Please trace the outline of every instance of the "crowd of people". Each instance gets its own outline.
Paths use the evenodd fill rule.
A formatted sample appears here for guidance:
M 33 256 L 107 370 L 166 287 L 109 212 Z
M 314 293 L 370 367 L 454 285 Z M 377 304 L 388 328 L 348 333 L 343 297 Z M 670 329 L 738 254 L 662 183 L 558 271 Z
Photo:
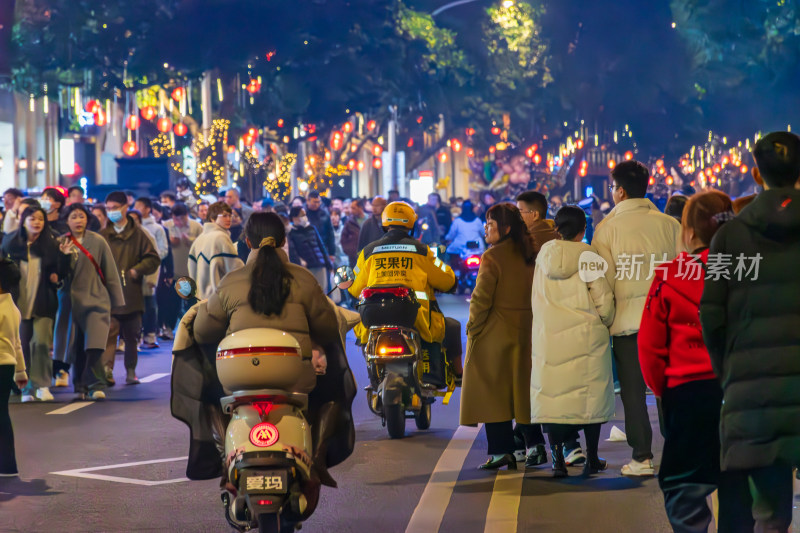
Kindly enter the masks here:
M 549 439 L 554 477 L 567 476 L 569 465 L 582 464 L 586 476 L 608 468 L 597 452 L 601 428 L 615 413 L 615 387 L 621 396 L 631 460 L 620 471 L 627 476 L 655 476 L 651 426 L 646 400 L 649 388 L 658 398 L 665 444 L 658 476 L 670 522 L 676 531 L 705 531 L 711 519 L 705 496 L 719 488 L 720 531 L 787 530 L 791 521 L 792 469 L 800 463 L 800 336 L 797 281 L 793 268 L 800 258 L 800 139 L 792 133 L 776 132 L 761 139 L 754 148 L 754 179 L 764 192 L 734 201 L 718 190 L 672 195 L 662 211 L 647 197 L 649 170 L 637 161 L 622 162 L 611 171 L 610 192 L 615 206 L 606 213 L 595 200 L 590 211 L 529 190 L 510 200 L 483 194 L 478 203 L 431 194 L 425 204 L 413 206 L 418 217 L 411 234 L 425 245 L 445 245 L 454 268 L 463 252 L 483 253 L 466 326 L 469 341 L 463 371 L 460 423 L 486 425 L 489 459 L 480 468 L 535 466 L 548 462 L 545 433 Z M 225 275 L 244 266 L 252 249 L 244 228 L 253 213 L 268 211 L 279 215 L 287 237 L 282 245 L 291 262 L 308 270 L 326 292 L 337 266 L 356 266 L 361 250 L 385 235 L 381 215 L 390 202 L 405 201 L 396 190 L 370 199 L 328 198 L 314 191 L 282 203 L 268 197 L 247 205 L 234 187 L 215 198 L 196 198 L 187 180 L 154 198 L 118 190 L 90 204 L 79 187 L 45 189 L 37 199 L 11 188 L 4 192 L 0 273 L 0 410 L 0 475 L 16 475 L 11 427 L 7 411 L 9 393 L 16 388 L 22 402 L 53 401 L 50 387 L 66 387 L 71 373 L 75 392 L 84 400 L 102 400 L 115 381 L 115 353 L 122 351 L 126 384 L 135 385 L 138 351 L 159 348 L 159 340 L 169 340 L 187 304 L 173 291 L 173 280 L 187 276 L 195 280 L 200 300 L 216 294 Z M 351 296 L 341 295 L 338 304 L 352 305 Z

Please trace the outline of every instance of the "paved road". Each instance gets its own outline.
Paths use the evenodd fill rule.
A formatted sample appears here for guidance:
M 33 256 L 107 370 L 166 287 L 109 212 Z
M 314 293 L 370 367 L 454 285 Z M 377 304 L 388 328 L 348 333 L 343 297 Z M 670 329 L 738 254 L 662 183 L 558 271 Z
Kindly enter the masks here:
M 340 488 L 323 490 L 320 506 L 302 530 L 310 532 L 436 532 L 460 532 L 669 532 L 656 479 L 626 479 L 617 472 L 630 456 L 625 442 L 605 442 L 612 425 L 624 429 L 619 404 L 617 417 L 604 426 L 600 454 L 609 460 L 610 470 L 587 481 L 578 477 L 579 469 L 568 480 L 552 480 L 548 466 L 515 474 L 478 471 L 477 466 L 485 460 L 485 432 L 457 426 L 459 401 L 457 393 L 449 406 L 434 404 L 431 430 L 419 432 L 409 420 L 406 439 L 390 441 L 378 418 L 369 412 L 362 392 L 353 404 L 358 439 L 353 456 L 332 471 Z M 69 403 L 74 395 L 65 389 L 54 389 L 57 402 L 12 405 L 21 479 L 0 481 L 0 532 L 128 532 L 132 531 L 231 532 L 222 514 L 217 481 L 183 481 L 189 430 L 169 415 L 170 350 L 165 342 L 160 350 L 140 354 L 139 377 L 153 380 L 137 386 L 116 386 L 109 391 L 107 401 L 89 404 Z M 351 339 L 347 351 L 359 386 L 368 383 L 362 357 Z M 447 314 L 466 321 L 467 306 L 461 298 L 446 296 L 442 304 Z M 124 380 L 121 359 L 117 366 L 118 383 Z M 654 447 L 658 458 L 662 442 L 657 435 Z M 655 408 L 651 405 L 651 420 L 657 428 Z

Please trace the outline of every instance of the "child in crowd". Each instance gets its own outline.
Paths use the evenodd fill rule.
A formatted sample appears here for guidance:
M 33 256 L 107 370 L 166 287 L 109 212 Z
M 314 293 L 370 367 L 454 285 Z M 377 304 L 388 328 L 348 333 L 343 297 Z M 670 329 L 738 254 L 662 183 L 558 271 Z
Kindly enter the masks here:
M 544 242 L 537 256 L 532 295 L 533 324 L 532 332 L 531 423 L 542 423 L 549 436 L 552 452 L 554 477 L 565 477 L 567 472 L 562 444 L 578 429 L 583 429 L 586 442 L 584 476 L 607 469 L 606 461 L 597 457 L 601 425 L 613 417 L 615 405 L 612 375 L 612 359 L 608 328 L 613 322 L 615 310 L 613 293 L 601 271 L 583 272 L 581 265 L 591 256 L 602 262 L 593 247 L 582 242 L 586 228 L 586 215 L 578 206 L 564 206 L 555 215 L 555 224 L 561 239 Z
M 752 152 L 757 166 L 753 170 L 754 180 L 765 189 L 732 220 L 717 232 L 710 246 L 709 271 L 700 305 L 700 315 L 704 338 L 715 373 L 721 381 L 723 393 L 720 430 L 721 468 L 726 474 L 725 485 L 731 483 L 735 493 L 748 495 L 747 500 L 720 510 L 720 531 L 734 531 L 722 528 L 724 523 L 734 524 L 727 511 L 751 507 L 757 531 L 787 532 L 792 520 L 793 496 L 793 467 L 800 464 L 800 300 L 800 277 L 798 273 L 800 258 L 800 138 L 791 132 L 773 132 L 760 139 Z M 712 270 L 711 256 L 716 259 Z
M 731 199 L 722 192 L 714 190 L 694 195 L 685 205 L 682 218 L 682 243 L 691 253 L 684 252 L 671 262 L 657 268 L 646 302 L 638 336 L 639 359 L 646 384 L 661 401 L 665 441 L 658 479 L 664 497 L 667 516 L 675 531 L 707 531 L 712 515 L 705 498 L 720 486 L 720 503 L 724 507 L 728 499 L 720 483 L 719 452 L 719 428 L 722 391 L 703 340 L 698 314 L 709 260 L 709 245 L 715 233 L 732 215 Z
M 13 431 L 8 406 L 12 381 L 15 382 L 20 389 L 24 388 L 28 381 L 19 332 L 21 321 L 21 314 L 12 300 L 11 291 L 15 290 L 21 279 L 21 273 L 16 264 L 10 259 L 0 259 L 0 477 L 12 477 L 18 475 L 15 452 Z

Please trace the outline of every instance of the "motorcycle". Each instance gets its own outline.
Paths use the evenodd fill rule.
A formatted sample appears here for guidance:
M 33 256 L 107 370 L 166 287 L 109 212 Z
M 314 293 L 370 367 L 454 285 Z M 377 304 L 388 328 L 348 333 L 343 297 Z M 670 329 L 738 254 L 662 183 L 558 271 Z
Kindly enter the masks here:
M 478 272 L 481 262 L 480 244 L 476 241 L 470 241 L 466 243 L 467 249 L 460 254 L 460 262 L 457 269 L 458 285 L 457 294 L 471 294 L 475 287 Z
M 368 329 L 368 337 L 363 352 L 367 366 L 370 383 L 366 388 L 368 405 L 371 411 L 380 417 L 391 438 L 401 438 L 405 436 L 406 418 L 414 418 L 417 429 L 426 431 L 431 425 L 431 406 L 437 397 L 442 397 L 444 405 L 448 405 L 456 385 L 456 379 L 442 347 L 440 358 L 425 348 L 418 333 L 414 327 L 419 306 L 415 291 L 400 285 L 384 285 L 365 288 L 360 295 L 358 309 L 362 324 Z
M 307 416 L 309 407 L 309 394 L 293 391 L 307 372 L 307 363 L 303 362 L 300 345 L 293 336 L 283 331 L 267 328 L 251 328 L 230 333 L 217 346 L 215 359 L 216 373 L 225 395 L 220 400 L 221 409 L 228 421 L 224 433 L 224 485 L 221 496 L 227 522 L 238 531 L 256 529 L 261 533 L 289 533 L 300 527 L 313 511 L 319 498 L 320 478 L 313 475 L 312 459 L 315 443 Z M 181 278 L 174 284 L 179 296 L 185 299 L 194 298 L 196 287 L 191 278 Z M 336 284 L 344 290 L 353 283 L 352 274 L 337 270 Z M 343 335 L 353 322 L 339 316 L 340 331 Z M 324 374 L 324 369 L 317 368 L 317 374 Z

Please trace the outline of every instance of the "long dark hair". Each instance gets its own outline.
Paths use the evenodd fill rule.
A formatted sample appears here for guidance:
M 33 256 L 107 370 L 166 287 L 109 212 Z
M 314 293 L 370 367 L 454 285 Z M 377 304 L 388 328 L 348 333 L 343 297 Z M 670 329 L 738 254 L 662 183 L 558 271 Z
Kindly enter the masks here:
M 248 301 L 255 312 L 263 314 L 267 316 L 280 314 L 289 295 L 292 276 L 277 253 L 276 248 L 282 247 L 286 239 L 285 229 L 280 217 L 276 213 L 262 212 L 252 214 L 247 221 L 244 231 L 251 247 L 258 250 L 256 263 L 251 276 L 251 286 L 248 297 Z M 260 247 L 261 241 L 269 237 L 274 238 L 274 242 Z
M 535 256 L 533 240 L 529 233 L 525 223 L 518 208 L 510 203 L 498 203 L 489 208 L 487 212 L 486 217 L 496 222 L 498 231 L 501 236 L 501 240 L 510 239 L 515 245 L 519 253 L 521 253 L 527 264 L 533 264 L 535 260 Z M 503 236 L 507 227 L 509 230 L 509 234 Z
M 6 251 L 11 258 L 17 262 L 24 260 L 27 261 L 28 247 L 27 243 L 28 239 L 28 232 L 25 226 L 25 222 L 28 217 L 38 212 L 42 214 L 44 218 L 44 224 L 41 233 L 34 243 L 30 247 L 30 251 L 40 258 L 52 253 L 52 247 L 55 242 L 55 238 L 51 232 L 46 212 L 40 206 L 36 205 L 24 209 L 21 216 L 19 229 L 15 232 L 8 235 L 8 248 Z
M 461 212 L 459 216 L 462 219 L 466 222 L 471 222 L 477 218 L 477 216 L 474 212 L 474 206 L 470 200 L 465 200 L 462 204 L 461 208 Z

